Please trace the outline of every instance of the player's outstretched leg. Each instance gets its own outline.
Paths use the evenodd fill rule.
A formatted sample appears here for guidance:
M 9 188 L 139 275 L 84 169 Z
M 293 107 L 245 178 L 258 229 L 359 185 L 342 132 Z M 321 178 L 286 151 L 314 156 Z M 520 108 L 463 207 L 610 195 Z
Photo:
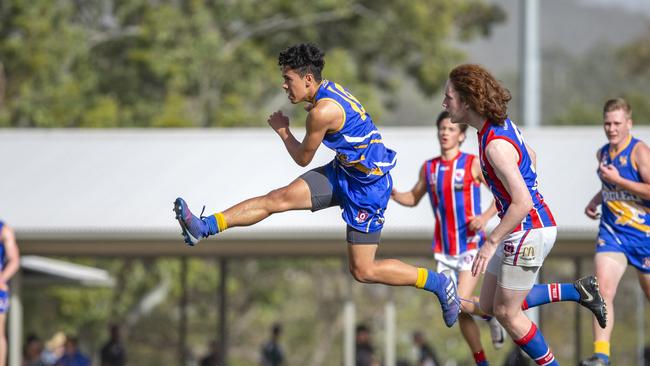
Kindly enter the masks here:
M 193 214 L 192 213 L 183 199 L 179 197 L 174 201 L 174 211 L 177 219 L 181 227 L 183 236 L 185 243 L 192 246 L 199 242 L 201 239 L 219 232 L 217 222 L 217 218 L 213 215 L 206 217 L 198 217 Z
M 604 329 L 606 327 L 607 319 L 607 314 L 606 305 L 604 300 L 600 293 L 597 279 L 595 275 L 590 275 L 579 279 L 573 284 L 580 295 L 579 303 L 592 311 L 598 322 L 600 327 Z
M 276 213 L 292 210 L 304 210 L 312 208 L 312 203 L 309 185 L 305 180 L 299 177 L 286 186 L 271 191 L 264 195 L 247 199 L 223 211 L 209 215 L 197 217 L 190 211 L 186 202 L 180 197 L 174 201 L 174 211 L 181 228 L 185 242 L 189 245 L 194 245 L 203 238 L 222 232 L 228 228 L 253 225 Z
M 572 283 L 536 284 L 527 296 L 522 306 L 523 310 L 552 302 L 565 301 L 575 301 L 592 311 L 598 322 L 601 328 L 605 328 L 607 320 L 607 313 L 606 304 L 599 290 L 597 278 L 593 274 L 579 279 Z

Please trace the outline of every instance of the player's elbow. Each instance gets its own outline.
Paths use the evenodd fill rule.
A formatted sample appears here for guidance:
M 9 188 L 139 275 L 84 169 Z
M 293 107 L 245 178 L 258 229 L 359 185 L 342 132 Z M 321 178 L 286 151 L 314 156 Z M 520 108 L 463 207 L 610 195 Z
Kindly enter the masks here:
M 531 198 L 527 198 L 522 204 L 523 209 L 526 213 L 533 209 L 534 205 L 534 204 Z
M 417 206 L 417 205 L 419 202 L 419 200 L 415 199 L 411 199 L 413 200 L 408 201 L 406 205 L 408 207 L 413 207 Z
M 303 153 L 299 153 L 295 160 L 298 165 L 302 167 L 305 167 L 310 164 L 313 159 L 314 155 L 313 153 L 305 152 L 301 152 Z
M 531 197 L 529 196 L 527 197 L 522 197 L 518 199 L 514 199 L 513 202 L 513 206 L 516 206 L 520 214 L 524 216 L 534 207 L 534 204 Z
M 302 159 L 296 159 L 297 164 L 302 167 L 305 167 L 309 165 L 311 161 L 311 159 L 300 158 Z

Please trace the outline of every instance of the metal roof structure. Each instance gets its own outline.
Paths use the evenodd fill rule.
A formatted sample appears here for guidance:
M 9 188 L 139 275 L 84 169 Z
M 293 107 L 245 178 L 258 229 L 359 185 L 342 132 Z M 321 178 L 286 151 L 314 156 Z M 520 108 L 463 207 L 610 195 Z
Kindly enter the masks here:
M 108 271 L 99 268 L 82 265 L 51 258 L 32 255 L 27 255 L 20 258 L 20 267 L 22 278 L 22 282 L 26 284 L 73 284 L 85 286 L 104 287 L 110 287 L 114 285 L 114 280 L 111 276 Z
M 321 146 L 309 168 L 301 168 L 293 162 L 280 140 L 270 128 L 255 129 L 163 129 L 75 130 L 66 129 L 30 130 L 0 129 L 0 154 L 6 177 L 0 181 L 0 196 L 4 200 L 0 217 L 16 229 L 21 248 L 26 254 L 107 255 L 204 255 L 209 253 L 221 255 L 345 254 L 345 244 L 329 248 L 327 243 L 344 241 L 345 226 L 336 208 L 315 212 L 289 212 L 275 215 L 254 226 L 230 230 L 222 234 L 215 243 L 201 243 L 190 251 L 182 243 L 172 209 L 172 201 L 181 195 L 198 214 L 205 203 L 207 213 L 224 209 L 244 199 L 260 195 L 287 184 L 308 169 L 327 163 L 334 156 L 330 150 Z M 551 127 L 523 130 L 525 141 L 536 150 L 540 189 L 553 212 L 559 227 L 559 240 L 574 240 L 593 243 L 598 224 L 583 215 L 584 206 L 600 187 L 595 171 L 597 166 L 595 151 L 607 141 L 601 127 Z M 426 254 L 433 230 L 433 216 L 427 200 L 423 200 L 416 208 L 405 208 L 391 201 L 386 212 L 386 223 L 382 238 L 387 254 Z M 416 181 L 422 161 L 439 154 L 435 128 L 414 128 L 380 127 L 385 144 L 398 152 L 398 164 L 392 171 L 394 186 L 399 190 L 409 190 Z M 471 128 L 462 150 L 476 154 L 478 144 Z M 645 141 L 650 141 L 650 127 L 636 127 L 633 134 Z M 485 189 L 482 200 L 484 207 L 491 201 L 491 195 Z M 294 133 L 300 140 L 304 132 L 297 129 Z

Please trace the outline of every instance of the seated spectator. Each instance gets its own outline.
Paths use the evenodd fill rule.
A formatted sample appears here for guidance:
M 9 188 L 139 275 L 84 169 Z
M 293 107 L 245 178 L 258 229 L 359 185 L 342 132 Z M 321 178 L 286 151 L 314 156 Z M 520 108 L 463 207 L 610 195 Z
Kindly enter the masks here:
M 55 363 L 55 366 L 91 366 L 91 360 L 85 355 L 78 350 L 78 342 L 77 338 L 73 337 L 68 337 L 65 342 L 64 353 L 62 357 Z
M 41 356 L 43 351 L 43 344 L 39 337 L 33 334 L 32 334 L 27 337 L 23 350 L 23 359 L 22 366 L 44 366 Z
M 417 353 L 416 366 L 438 366 L 442 365 L 438 359 L 434 350 L 428 343 L 424 337 L 423 333 L 420 331 L 415 331 L 412 336 L 413 342 L 416 348 Z
M 218 340 L 211 340 L 210 345 L 209 353 L 207 353 L 202 359 L 201 357 L 200 366 L 218 366 L 220 354 L 219 353 L 219 345 L 217 341 Z
M 126 351 L 121 339 L 119 326 L 113 324 L 110 328 L 110 336 L 109 340 L 105 343 L 101 349 L 101 366 L 124 366 L 126 363 Z

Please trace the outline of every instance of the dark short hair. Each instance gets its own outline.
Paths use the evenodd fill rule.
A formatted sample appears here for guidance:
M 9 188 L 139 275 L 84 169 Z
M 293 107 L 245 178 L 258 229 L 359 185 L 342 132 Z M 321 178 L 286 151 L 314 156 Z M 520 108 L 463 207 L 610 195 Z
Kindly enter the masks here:
M 446 111 L 441 111 L 436 120 L 436 124 L 437 128 L 440 128 L 440 123 L 445 119 L 451 118 L 448 112 Z M 468 125 L 464 123 L 458 123 L 459 128 L 462 133 L 466 133 L 466 131 L 468 127 Z
M 282 67 L 288 67 L 294 70 L 303 78 L 308 72 L 313 75 L 316 81 L 321 81 L 322 79 L 321 73 L 324 67 L 324 57 L 325 53 L 316 45 L 309 43 L 301 43 L 289 47 L 279 53 L 278 64 Z
M 271 328 L 273 334 L 275 335 L 279 335 L 281 333 L 282 329 L 282 327 L 280 323 L 274 323 Z
M 369 332 L 370 330 L 368 326 L 364 324 L 358 324 L 356 328 L 356 333 Z

